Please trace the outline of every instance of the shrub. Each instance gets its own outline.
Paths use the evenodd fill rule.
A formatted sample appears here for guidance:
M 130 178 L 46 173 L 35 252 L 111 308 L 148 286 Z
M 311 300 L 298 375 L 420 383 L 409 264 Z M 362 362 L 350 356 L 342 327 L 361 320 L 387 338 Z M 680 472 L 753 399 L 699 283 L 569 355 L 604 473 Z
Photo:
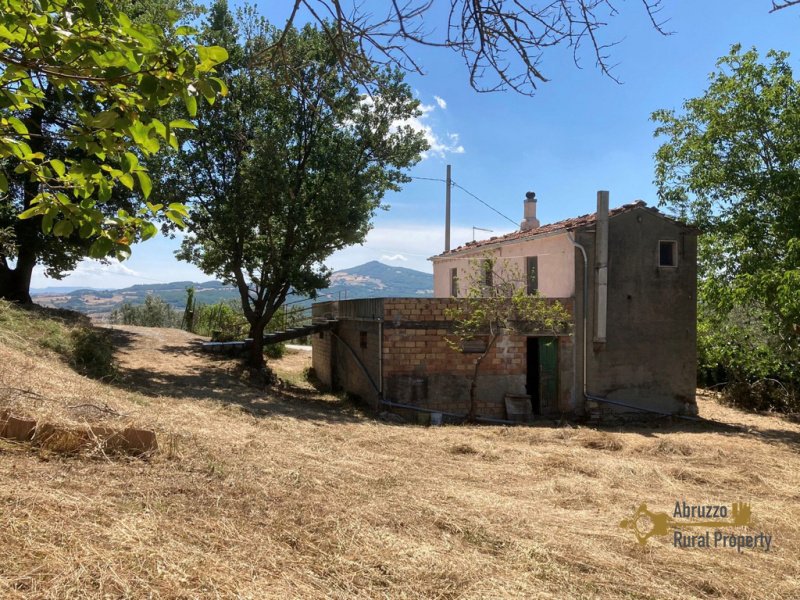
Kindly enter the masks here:
M 700 303 L 698 326 L 698 385 L 718 389 L 721 393 L 720 398 L 724 403 L 744 409 L 757 411 L 772 410 L 786 412 L 800 411 L 800 377 L 797 372 L 798 354 L 797 348 L 792 344 L 792 336 L 781 335 L 770 326 L 769 316 L 757 306 L 737 307 L 727 313 L 720 315 Z
M 125 303 L 119 308 L 112 311 L 110 318 L 111 323 L 127 325 L 132 325 L 150 327 L 180 327 L 181 317 L 168 303 L 158 296 L 148 295 L 143 305 L 133 305 L 129 303 Z
M 101 379 L 113 378 L 116 374 L 116 365 L 113 357 L 114 347 L 106 333 L 92 328 L 81 328 L 73 331 L 71 335 L 71 350 L 69 354 L 70 363 L 77 371 L 92 378 Z
M 197 334 L 210 337 L 215 341 L 230 341 L 243 339 L 246 335 L 249 328 L 247 321 L 242 312 L 238 301 L 223 301 L 210 305 L 195 305 L 193 323 L 193 331 Z
M 268 344 L 264 346 L 263 351 L 264 355 L 268 358 L 273 359 L 278 359 L 283 357 L 285 353 L 286 347 L 286 343 L 278 343 L 274 344 Z

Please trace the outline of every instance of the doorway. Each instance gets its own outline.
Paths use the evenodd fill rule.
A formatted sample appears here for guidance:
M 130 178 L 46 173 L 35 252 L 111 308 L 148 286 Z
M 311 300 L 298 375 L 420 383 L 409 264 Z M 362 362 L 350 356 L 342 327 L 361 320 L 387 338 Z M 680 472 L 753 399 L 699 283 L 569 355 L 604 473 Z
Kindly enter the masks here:
M 550 412 L 556 409 L 557 405 L 558 379 L 558 350 L 557 337 L 528 337 L 527 342 L 527 366 L 526 389 L 531 398 L 533 414 L 537 415 Z

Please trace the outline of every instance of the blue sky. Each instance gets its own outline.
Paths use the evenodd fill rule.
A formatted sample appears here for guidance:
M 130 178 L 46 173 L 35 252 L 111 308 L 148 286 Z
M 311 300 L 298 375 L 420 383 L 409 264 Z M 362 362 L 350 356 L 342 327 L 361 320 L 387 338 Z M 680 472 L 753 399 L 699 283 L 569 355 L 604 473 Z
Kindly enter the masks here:
M 425 131 L 434 149 L 409 173 L 415 177 L 444 178 L 446 164 L 452 164 L 453 180 L 519 223 L 525 191 L 537 193 L 539 219 L 545 223 L 594 211 L 596 190 L 609 189 L 612 207 L 638 199 L 656 204 L 652 157 L 658 145 L 649 116 L 656 108 L 679 108 L 684 99 L 703 94 L 717 58 L 727 53 L 733 43 L 756 47 L 763 56 L 771 48 L 789 51 L 796 78 L 800 76 L 800 7 L 769 14 L 770 0 L 705 0 L 698 2 L 667 0 L 661 14 L 673 36 L 657 34 L 638 0 L 618 1 L 619 14 L 602 34 L 606 42 L 620 41 L 609 53 L 619 85 L 599 72 L 587 47 L 580 55 L 581 69 L 575 67 L 570 48 L 557 48 L 545 55 L 541 67 L 550 82 L 542 84 L 533 99 L 512 92 L 480 94 L 469 88 L 467 71 L 458 56 L 445 50 L 412 49 L 427 73 L 406 77 L 426 111 L 416 125 Z M 385 198 L 391 208 L 378 214 L 365 245 L 339 251 L 326 263 L 335 270 L 374 260 L 430 272 L 428 257 L 444 250 L 444 183 L 414 179 L 402 192 Z M 173 258 L 178 242 L 159 237 L 134 247 L 131 260 L 107 265 L 85 260 L 73 274 L 60 282 L 45 278 L 37 268 L 32 287 L 59 285 L 122 287 L 139 283 L 210 279 L 194 267 Z M 453 190 L 452 241 L 454 246 L 472 239 L 472 227 L 491 229 L 493 233 L 476 232 L 478 238 L 510 232 L 516 227 L 457 188 Z M 276 22 L 284 16 L 288 1 L 260 1 L 261 11 Z M 431 21 L 425 25 L 432 30 L 438 25 Z

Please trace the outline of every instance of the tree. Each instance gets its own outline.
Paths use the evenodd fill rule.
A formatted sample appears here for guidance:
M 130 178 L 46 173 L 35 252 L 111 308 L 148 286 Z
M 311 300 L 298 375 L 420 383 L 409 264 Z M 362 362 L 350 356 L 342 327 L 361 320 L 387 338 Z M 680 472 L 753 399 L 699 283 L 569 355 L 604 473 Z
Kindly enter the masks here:
M 126 258 L 134 241 L 150 237 L 158 231 L 151 219 L 161 214 L 182 224 L 186 210 L 177 204 L 166 207 L 140 201 L 138 194 L 146 200 L 153 184 L 139 158 L 159 150 L 159 139 L 177 146 L 174 130 L 188 125 L 185 119 L 164 123 L 151 115 L 174 98 L 182 98 L 190 114 L 196 111 L 198 94 L 211 102 L 226 90 L 220 81 L 208 75 L 226 57 L 224 49 L 191 45 L 192 29 L 173 26 L 179 13 L 165 11 L 162 27 L 149 23 L 135 23 L 109 3 L 95 0 L 49 0 L 22 2 L 5 0 L 0 25 L 0 226 L 14 228 L 14 250 L 0 252 L 0 297 L 28 303 L 31 273 L 37 262 L 45 263 L 49 275 L 58 277 L 82 256 Z
M 658 110 L 652 117 L 659 124 L 655 135 L 667 138 L 656 153 L 656 180 L 660 201 L 703 230 L 699 243 L 699 302 L 701 355 L 709 363 L 720 364 L 727 378 L 742 382 L 771 376 L 795 387 L 800 380 L 795 367 L 800 360 L 800 126 L 800 82 L 794 79 L 786 52 L 769 51 L 766 64 L 762 64 L 755 49 L 742 53 L 740 46 L 733 46 L 730 53 L 719 60 L 705 95 L 684 102 L 682 115 L 669 110 Z
M 454 322 L 454 331 L 445 338 L 447 343 L 454 351 L 464 352 L 466 343 L 477 340 L 485 340 L 483 351 L 476 357 L 470 387 L 470 406 L 467 418 L 471 422 L 476 416 L 477 384 L 482 363 L 495 347 L 500 336 L 518 333 L 549 333 L 555 335 L 569 330 L 570 315 L 560 302 L 547 300 L 535 292 L 529 295 L 526 290 L 526 281 L 511 265 L 499 263 L 496 258 L 489 255 L 472 262 L 465 295 L 444 311 L 446 317 Z
M 182 149 L 159 168 L 164 177 L 159 187 L 191 204 L 189 232 L 183 243 L 180 258 L 194 262 L 201 269 L 237 286 L 253 343 L 247 364 L 254 369 L 263 369 L 263 330 L 290 292 L 309 296 L 328 284 L 329 271 L 322 263 L 333 251 L 364 241 L 373 215 L 387 190 L 396 190 L 407 179 L 402 170 L 416 163 L 427 146 L 422 136 L 402 122 L 419 115 L 418 103 L 397 70 L 379 69 L 363 59 L 343 70 L 326 34 L 310 26 L 279 32 L 246 8 L 236 21 L 223 0 L 212 6 L 203 39 L 226 48 L 231 59 L 219 68 L 230 92 L 226 98 L 198 112 L 194 131 L 189 131 Z M 254 59 L 282 35 L 282 59 L 266 67 Z M 366 97 L 353 74 L 356 70 L 361 78 L 381 83 L 381 94 Z
M 482 92 L 510 89 L 526 95 L 533 95 L 539 84 L 549 81 L 541 66 L 546 53 L 562 46 L 572 47 L 575 64 L 579 66 L 583 45 L 588 45 L 589 51 L 600 71 L 615 80 L 610 62 L 610 52 L 618 42 L 604 39 L 604 30 L 613 18 L 619 15 L 618 4 L 607 0 L 571 0 L 545 1 L 493 0 L 489 1 L 455 0 L 390 1 L 385 12 L 379 13 L 371 4 L 333 0 L 294 0 L 292 11 L 286 25 L 287 31 L 301 14 L 319 25 L 336 46 L 342 64 L 347 66 L 354 51 L 379 62 L 422 73 L 423 69 L 411 47 L 426 46 L 455 52 L 463 58 L 472 88 Z M 640 0 L 643 18 L 660 34 L 670 35 L 664 28 L 667 19 L 662 17 L 662 0 Z M 800 3 L 800 0 L 771 1 L 771 13 Z M 264 53 L 264 59 L 279 55 L 283 37 L 279 37 Z M 341 44 L 340 40 L 355 40 L 356 46 Z

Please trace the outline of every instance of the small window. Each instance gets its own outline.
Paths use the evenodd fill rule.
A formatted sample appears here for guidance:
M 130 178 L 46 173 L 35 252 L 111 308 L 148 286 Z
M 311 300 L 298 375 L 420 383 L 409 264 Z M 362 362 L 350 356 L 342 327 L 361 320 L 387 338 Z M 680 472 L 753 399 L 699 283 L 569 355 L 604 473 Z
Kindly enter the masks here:
M 361 331 L 360 334 L 360 348 L 362 349 L 366 349 L 367 347 L 367 332 L 365 331 Z
M 526 257 L 526 268 L 527 290 L 527 294 L 532 294 L 538 291 L 538 257 Z
M 672 240 L 661 240 L 659 243 L 659 267 L 677 267 L 677 242 Z
M 483 262 L 483 279 L 484 284 L 487 288 L 491 288 L 493 285 L 493 264 L 491 260 L 488 259 Z
M 318 334 L 319 339 L 324 339 L 324 332 L 322 331 L 321 330 Z
M 457 268 L 451 268 L 450 271 L 450 277 L 451 297 L 458 297 L 459 293 L 458 272 Z

